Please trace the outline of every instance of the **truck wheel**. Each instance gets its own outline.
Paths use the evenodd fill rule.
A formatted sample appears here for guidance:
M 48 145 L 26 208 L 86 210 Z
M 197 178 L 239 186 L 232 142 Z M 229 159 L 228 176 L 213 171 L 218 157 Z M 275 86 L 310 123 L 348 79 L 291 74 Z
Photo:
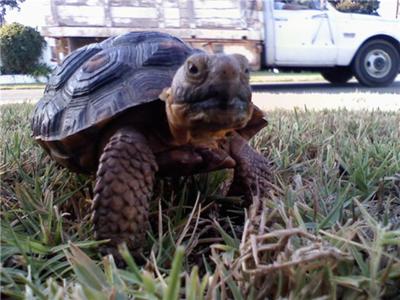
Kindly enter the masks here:
M 351 69 L 348 67 L 336 67 L 328 69 L 327 69 L 321 72 L 322 77 L 326 80 L 333 84 L 343 84 L 347 82 L 353 77 L 353 73 Z
M 376 86 L 386 86 L 391 84 L 398 74 L 400 67 L 400 55 L 396 48 L 390 43 L 384 40 L 373 40 L 366 43 L 358 52 L 353 63 L 353 71 L 357 79 L 362 85 L 371 87 Z

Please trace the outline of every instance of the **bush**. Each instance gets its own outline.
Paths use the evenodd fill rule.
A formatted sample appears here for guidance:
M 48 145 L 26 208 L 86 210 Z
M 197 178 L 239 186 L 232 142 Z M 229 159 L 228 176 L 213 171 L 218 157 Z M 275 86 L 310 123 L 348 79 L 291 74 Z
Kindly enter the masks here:
M 36 78 L 42 76 L 49 78 L 50 73 L 52 72 L 52 68 L 48 65 L 44 63 L 39 63 L 35 65 L 34 68 L 30 74 L 34 77 Z
M 354 13 L 369 14 L 378 15 L 377 10 L 379 9 L 380 1 L 378 0 L 329 0 L 339 11 L 344 12 Z
M 41 69 L 38 62 L 41 56 L 43 48 L 46 46 L 46 42 L 39 32 L 31 27 L 16 23 L 5 25 L 0 28 L 0 48 L 2 67 L 2 72 L 9 74 L 33 74 L 38 68 Z

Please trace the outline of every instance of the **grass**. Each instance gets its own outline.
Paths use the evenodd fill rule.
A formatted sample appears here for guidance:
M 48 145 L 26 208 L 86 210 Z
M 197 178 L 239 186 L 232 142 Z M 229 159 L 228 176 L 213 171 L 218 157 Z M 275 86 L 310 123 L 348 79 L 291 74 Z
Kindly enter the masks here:
M 29 89 L 43 89 L 45 88 L 45 84 L 37 83 L 33 83 L 35 84 L 8 84 L 0 85 L 0 90 L 12 90 Z
M 251 84 L 263 83 L 276 82 L 306 82 L 325 81 L 319 73 L 307 72 L 293 73 L 295 72 L 286 72 L 274 73 L 270 71 L 257 71 L 251 73 L 250 80 Z
M 127 263 L 127 269 L 117 268 L 112 257 L 100 257 L 96 249 L 101 241 L 94 241 L 89 215 L 93 178 L 71 173 L 52 162 L 33 141 L 30 135 L 29 121 L 32 105 L 2 105 L 0 142 L 1 146 L 1 295 L 16 299 L 280 299 L 400 299 L 400 113 L 391 112 L 311 111 L 275 111 L 269 114 L 270 125 L 252 140 L 253 145 L 274 163 L 270 194 L 262 199 L 255 197 L 253 206 L 244 212 L 237 199 L 226 198 L 221 191 L 229 175 L 225 172 L 159 181 L 151 207 L 152 229 L 149 233 L 145 265 L 138 265 L 123 246 L 121 252 Z

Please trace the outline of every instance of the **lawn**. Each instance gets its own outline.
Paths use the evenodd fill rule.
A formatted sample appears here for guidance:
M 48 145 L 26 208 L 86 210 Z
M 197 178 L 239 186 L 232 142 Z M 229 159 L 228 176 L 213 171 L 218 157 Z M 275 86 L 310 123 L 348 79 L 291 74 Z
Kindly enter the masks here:
M 254 204 L 247 210 L 241 208 L 241 198 L 228 198 L 223 195 L 231 173 L 222 171 L 206 175 L 159 180 L 151 206 L 152 231 L 148 233 L 148 244 L 144 253 L 145 263 L 136 263 L 124 247 L 120 249 L 127 263 L 125 270 L 117 268 L 112 257 L 100 257 L 96 248 L 101 241 L 94 241 L 89 214 L 91 201 L 93 178 L 72 173 L 56 165 L 32 140 L 29 124 L 32 105 L 1 105 L 1 130 L 0 134 L 1 160 L 1 295 L 16 299 L 142 299 L 347 299 L 400 299 L 400 112 L 304 111 L 273 111 L 268 114 L 270 125 L 256 136 L 250 143 L 272 161 L 274 168 L 270 191 L 265 198 L 254 197 Z
M 14 90 L 39 89 L 43 89 L 45 88 L 45 84 L 38 83 L 36 84 L 8 84 L 0 85 L 0 90 Z
M 276 73 L 269 71 L 256 71 L 251 73 L 250 82 L 251 84 L 268 83 L 275 83 L 280 82 L 284 83 L 293 82 L 327 82 L 320 74 L 315 72 L 301 72 L 297 73 L 291 72 L 282 72 Z

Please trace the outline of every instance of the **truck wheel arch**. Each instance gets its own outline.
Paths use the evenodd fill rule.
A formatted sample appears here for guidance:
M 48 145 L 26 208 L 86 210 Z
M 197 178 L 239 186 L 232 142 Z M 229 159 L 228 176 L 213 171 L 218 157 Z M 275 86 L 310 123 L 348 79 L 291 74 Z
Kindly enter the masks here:
M 350 66 L 359 82 L 363 85 L 368 86 L 385 86 L 391 83 L 400 71 L 400 42 L 388 35 L 376 35 L 367 39 L 359 46 L 352 59 Z
M 366 44 L 373 40 L 384 40 L 392 44 L 397 50 L 400 56 L 400 41 L 397 40 L 393 37 L 388 35 L 382 34 L 378 34 L 380 35 L 375 35 L 366 39 L 362 42 L 354 53 L 353 57 L 351 61 L 351 63 L 352 65 L 354 61 L 357 54 L 361 48 L 365 46 L 365 44 Z

